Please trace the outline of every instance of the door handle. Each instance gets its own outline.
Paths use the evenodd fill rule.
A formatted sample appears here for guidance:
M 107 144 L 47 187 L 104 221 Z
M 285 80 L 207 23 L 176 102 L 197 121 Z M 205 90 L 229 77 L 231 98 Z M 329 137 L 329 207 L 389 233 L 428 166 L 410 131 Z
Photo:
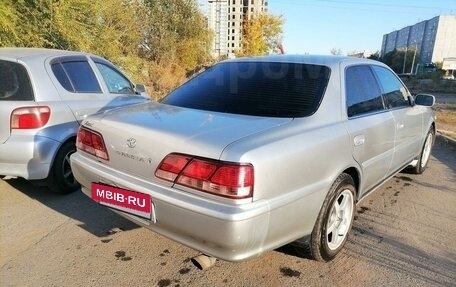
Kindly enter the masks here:
M 364 144 L 365 140 L 365 136 L 363 135 L 357 135 L 359 136 L 355 136 L 354 139 L 354 146 L 359 146 Z
M 402 123 L 398 123 L 397 125 L 397 129 L 401 129 L 404 128 L 404 124 Z

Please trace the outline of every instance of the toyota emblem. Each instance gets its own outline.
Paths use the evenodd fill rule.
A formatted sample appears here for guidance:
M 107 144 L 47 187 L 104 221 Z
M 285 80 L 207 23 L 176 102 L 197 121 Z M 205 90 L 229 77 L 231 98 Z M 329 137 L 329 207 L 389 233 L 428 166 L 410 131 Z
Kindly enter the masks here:
M 127 146 L 130 148 L 134 148 L 136 145 L 136 139 L 132 138 L 128 138 L 130 139 L 127 139 Z

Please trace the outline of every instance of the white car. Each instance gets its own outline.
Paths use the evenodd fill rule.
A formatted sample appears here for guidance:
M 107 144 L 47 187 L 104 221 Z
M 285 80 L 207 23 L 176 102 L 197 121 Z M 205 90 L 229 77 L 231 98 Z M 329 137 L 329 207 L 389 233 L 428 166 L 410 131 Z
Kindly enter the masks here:
M 85 53 L 57 50 L 29 48 L 0 48 L 0 175 L 5 176 L 21 177 L 30 180 L 39 180 L 46 183 L 53 192 L 68 193 L 78 189 L 79 185 L 72 175 L 69 159 L 70 154 L 75 152 L 75 141 L 80 122 L 90 114 L 113 107 L 149 101 L 143 86 L 134 84 L 110 62 L 101 57 Z

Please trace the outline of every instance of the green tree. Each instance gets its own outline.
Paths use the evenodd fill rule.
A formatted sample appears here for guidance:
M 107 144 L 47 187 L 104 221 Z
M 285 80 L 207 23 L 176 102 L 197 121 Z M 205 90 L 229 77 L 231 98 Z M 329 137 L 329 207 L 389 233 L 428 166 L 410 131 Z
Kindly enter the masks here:
M 377 51 L 376 52 L 372 54 L 368 57 L 366 58 L 370 59 L 380 61 L 381 58 L 380 53 L 381 52 Z
M 15 12 L 12 0 L 5 0 L 0 6 L 0 46 L 14 46 L 17 40 L 18 36 L 15 28 L 17 24 L 18 18 Z
M 415 72 L 416 66 L 419 60 L 419 53 L 413 49 L 408 49 L 407 51 L 403 50 L 394 50 L 389 52 L 382 56 L 380 60 L 394 70 L 397 74 Z M 412 64 L 413 63 L 414 67 L 412 70 Z M 414 57 L 416 59 L 413 61 Z
M 146 29 L 144 32 L 145 37 L 143 42 L 144 54 L 148 59 L 158 62 L 166 62 L 171 61 L 180 66 L 185 70 L 189 70 L 211 59 L 210 52 L 211 34 L 207 26 L 203 15 L 199 12 L 196 0 L 144 0 L 146 10 L 145 25 Z
M 105 0 L 101 1 L 83 0 L 2 0 L 0 4 L 0 46 L 39 47 L 83 51 L 101 55 L 119 66 L 136 81 L 142 82 L 153 89 L 148 91 L 155 97 L 159 97 L 186 79 L 186 73 L 210 61 L 210 44 L 212 38 L 203 16 L 199 11 L 196 0 Z
M 237 53 L 238 56 L 249 56 L 264 55 L 276 50 L 279 45 L 282 41 L 283 26 L 284 20 L 282 16 L 277 16 L 267 13 L 255 14 L 249 19 L 245 20 L 243 24 L 243 33 L 241 43 L 242 48 Z

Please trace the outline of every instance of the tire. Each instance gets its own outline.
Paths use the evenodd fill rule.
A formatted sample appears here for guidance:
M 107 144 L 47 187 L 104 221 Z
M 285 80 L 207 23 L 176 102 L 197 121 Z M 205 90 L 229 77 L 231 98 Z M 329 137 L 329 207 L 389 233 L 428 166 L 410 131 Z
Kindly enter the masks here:
M 321 209 L 310 237 L 309 244 L 307 252 L 309 253 L 310 257 L 316 260 L 325 262 L 333 259 L 341 250 L 345 244 L 353 223 L 354 215 L 356 211 L 355 200 L 355 189 L 352 177 L 344 173 L 338 177 L 331 187 Z
M 417 165 L 414 167 L 410 168 L 411 173 L 418 174 L 422 174 L 425 170 L 428 164 L 432 149 L 432 148 L 434 141 L 434 131 L 432 127 L 428 132 L 419 157 Z
M 71 141 L 63 144 L 57 153 L 48 176 L 47 180 L 47 184 L 50 190 L 56 193 L 65 194 L 73 192 L 80 188 L 80 184 L 75 179 L 71 170 L 70 161 L 70 155 L 76 151 L 75 143 Z

